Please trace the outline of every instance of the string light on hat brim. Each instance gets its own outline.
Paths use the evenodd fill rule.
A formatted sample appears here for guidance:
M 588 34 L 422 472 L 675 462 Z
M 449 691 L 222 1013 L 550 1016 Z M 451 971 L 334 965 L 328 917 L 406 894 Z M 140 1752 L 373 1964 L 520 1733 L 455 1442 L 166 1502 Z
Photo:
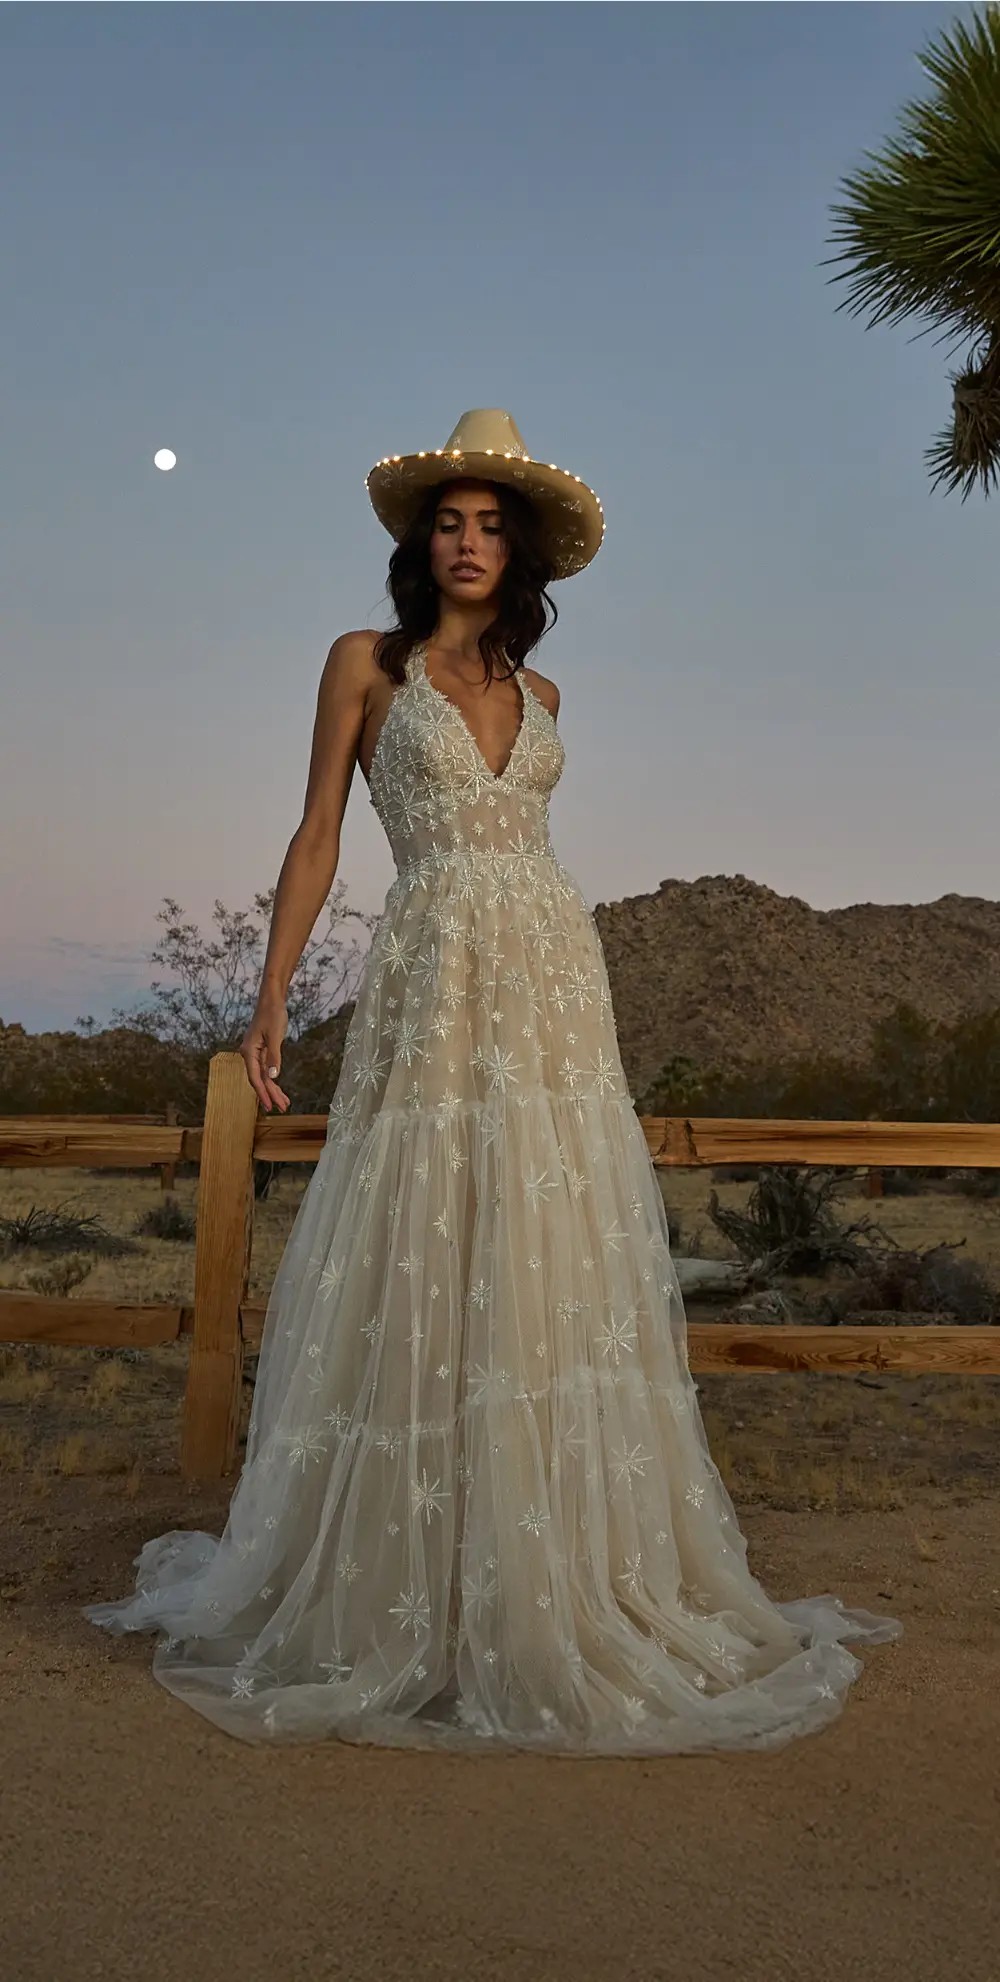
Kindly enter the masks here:
M 380 519 L 392 535 L 399 532 L 380 510 L 372 494 L 371 480 L 405 462 L 460 467 L 463 477 L 470 478 L 475 472 L 475 463 L 518 463 L 518 469 L 542 469 L 583 490 L 595 507 L 600 520 L 598 539 L 591 547 L 582 534 L 558 530 L 556 550 L 561 569 L 559 576 L 570 576 L 586 567 L 602 546 L 606 529 L 606 521 L 600 498 L 581 476 L 554 463 L 544 463 L 517 448 L 499 449 L 489 447 L 465 453 L 461 448 L 420 450 L 409 456 L 398 454 L 381 457 L 365 478 L 366 489 Z M 557 489 L 548 490 L 536 481 L 530 499 L 545 503 L 546 495 L 550 493 L 561 508 L 566 500 Z M 584 503 L 570 502 L 574 510 L 583 511 Z M 524 476 L 514 469 L 510 479 L 519 480 Z M 435 484 L 429 479 L 421 485 L 427 489 Z

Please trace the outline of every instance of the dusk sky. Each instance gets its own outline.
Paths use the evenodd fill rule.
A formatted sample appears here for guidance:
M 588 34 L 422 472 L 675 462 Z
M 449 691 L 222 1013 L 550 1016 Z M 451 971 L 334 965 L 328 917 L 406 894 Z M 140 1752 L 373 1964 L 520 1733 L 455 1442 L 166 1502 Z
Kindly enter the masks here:
M 959 348 L 914 324 L 870 328 L 842 308 L 828 259 L 841 180 L 896 131 L 901 106 L 929 89 L 917 53 L 971 8 L 933 5 L 264 5 L 4 6 L 0 11 L 4 303 L 2 928 L 0 1017 L 38 1031 L 136 1003 L 159 972 L 147 962 L 164 896 L 208 933 L 215 899 L 236 910 L 272 884 L 301 815 L 317 687 L 330 642 L 346 628 L 391 623 L 385 583 L 391 540 L 374 517 L 363 480 L 380 455 L 441 447 L 466 407 L 509 408 L 530 451 L 583 477 L 605 504 L 606 543 L 587 572 L 552 588 L 561 619 L 530 661 L 559 684 L 566 767 L 551 808 L 553 846 L 592 904 L 654 890 L 663 878 L 740 873 L 819 908 L 997 894 L 1000 502 L 933 491 L 923 453 L 947 423 Z M 339 869 L 354 907 L 379 910 L 394 867 L 359 768 L 347 807 Z M 164 446 L 179 458 L 169 475 L 152 465 Z

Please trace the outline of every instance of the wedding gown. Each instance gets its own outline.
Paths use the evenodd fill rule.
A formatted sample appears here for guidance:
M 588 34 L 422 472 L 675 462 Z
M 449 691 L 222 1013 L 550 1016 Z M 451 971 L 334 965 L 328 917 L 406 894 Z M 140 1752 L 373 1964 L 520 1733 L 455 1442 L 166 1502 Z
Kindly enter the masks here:
M 492 773 L 455 702 L 429 680 L 424 647 L 413 650 L 376 743 L 369 788 L 397 866 L 370 949 L 318 1162 L 299 1206 L 269 1297 L 245 1457 L 222 1537 L 173 1530 L 142 1547 L 132 1596 L 85 1608 L 88 1619 L 114 1632 L 160 1630 L 152 1671 L 167 1690 L 236 1737 L 271 1742 L 342 1740 L 451 1750 L 633 1754 L 776 1747 L 834 1720 L 862 1666 L 844 1642 L 898 1638 L 902 1625 L 826 1594 L 774 1603 L 751 1573 L 733 1504 L 710 1453 L 687 1360 L 685 1318 L 657 1179 L 623 1071 L 598 926 L 549 841 L 548 806 L 566 754 L 554 720 L 521 677 L 521 727 L 504 771 Z

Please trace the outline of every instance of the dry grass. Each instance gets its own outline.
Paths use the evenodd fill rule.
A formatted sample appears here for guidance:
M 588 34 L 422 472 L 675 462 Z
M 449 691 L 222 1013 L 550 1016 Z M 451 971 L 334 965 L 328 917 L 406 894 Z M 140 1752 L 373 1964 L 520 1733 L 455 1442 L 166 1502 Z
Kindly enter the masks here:
M 158 1172 L 135 1177 L 111 1170 L 101 1173 L 63 1169 L 0 1169 L 0 1216 L 24 1215 L 33 1204 L 98 1215 L 106 1228 L 115 1235 L 133 1240 L 138 1249 L 132 1256 L 115 1259 L 86 1254 L 87 1276 L 69 1291 L 90 1299 L 191 1303 L 194 1289 L 194 1246 L 191 1242 L 135 1236 L 135 1227 L 141 1216 L 162 1199 Z M 253 1300 L 265 1299 L 310 1174 L 305 1166 L 291 1165 L 278 1172 L 268 1197 L 255 1205 L 249 1293 Z M 57 1262 L 26 1249 L 0 1260 L 0 1287 L 29 1289 L 28 1275 L 50 1273 Z M 173 1196 L 192 1219 L 196 1218 L 197 1174 L 179 1174 Z

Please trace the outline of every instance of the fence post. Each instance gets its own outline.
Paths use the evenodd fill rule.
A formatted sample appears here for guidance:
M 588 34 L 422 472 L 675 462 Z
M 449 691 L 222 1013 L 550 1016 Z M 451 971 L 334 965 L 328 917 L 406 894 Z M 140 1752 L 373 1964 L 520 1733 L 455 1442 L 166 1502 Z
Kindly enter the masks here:
M 210 1062 L 202 1140 L 197 1206 L 194 1307 L 194 1327 L 185 1397 L 181 1447 L 181 1471 L 186 1479 L 218 1478 L 232 1471 L 235 1461 L 241 1397 L 242 1361 L 241 1305 L 246 1298 L 252 1238 L 253 1198 L 253 1146 L 258 1106 L 241 1054 L 221 1051 Z

